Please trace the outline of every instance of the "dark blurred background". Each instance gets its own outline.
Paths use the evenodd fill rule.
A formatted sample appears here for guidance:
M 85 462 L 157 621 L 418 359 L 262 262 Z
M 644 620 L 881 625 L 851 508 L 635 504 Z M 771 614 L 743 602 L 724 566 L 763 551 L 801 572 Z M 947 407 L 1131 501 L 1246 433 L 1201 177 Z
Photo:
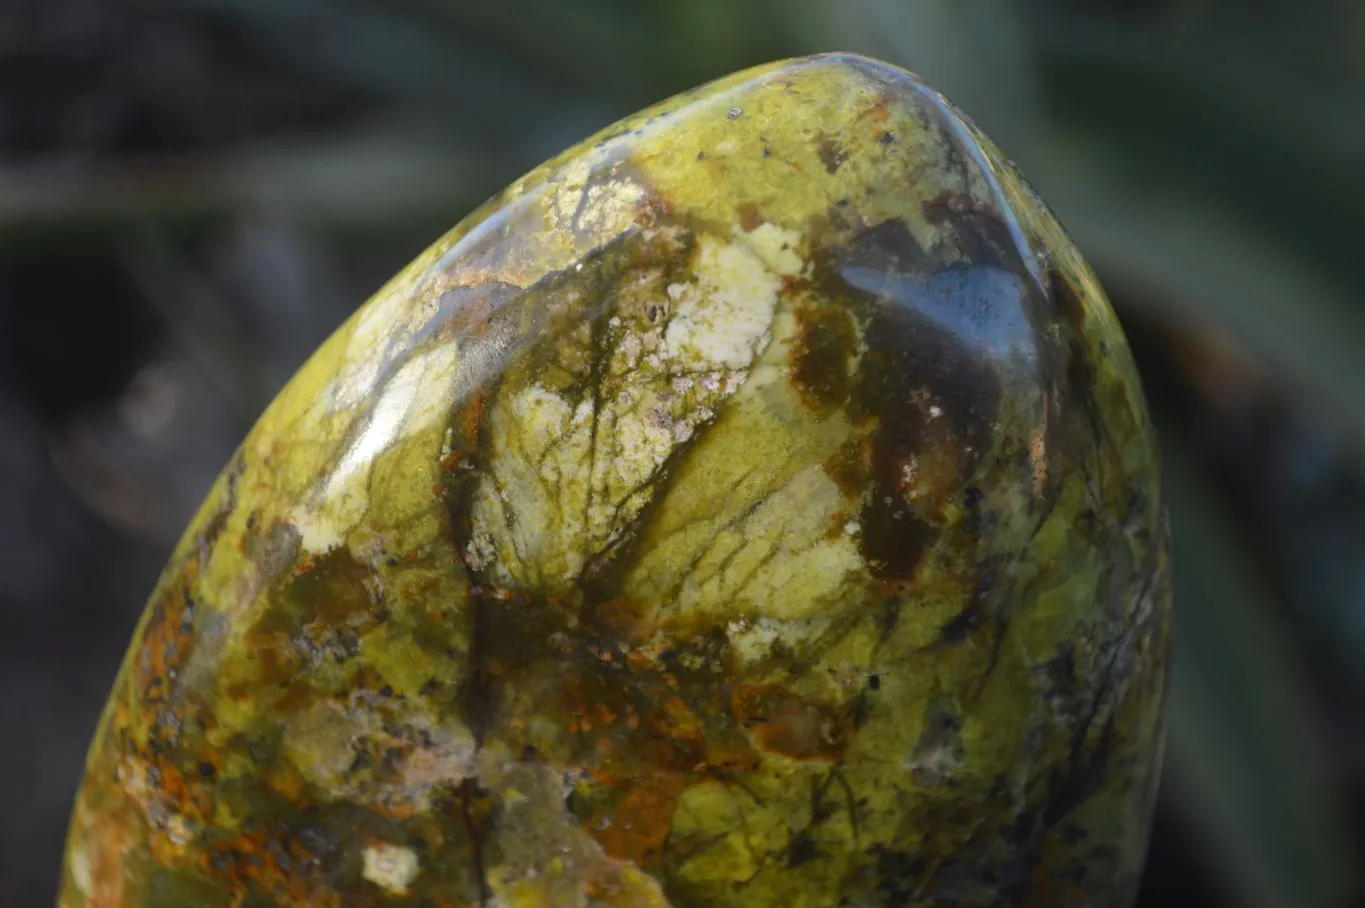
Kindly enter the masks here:
M 1317 908 L 1363 904 L 1359 863 L 1365 856 L 1365 147 L 1365 4 L 1351 0 L 682 0 L 174 0 L 5 0 L 0 3 L 0 906 L 50 906 L 70 799 L 98 710 L 155 575 L 208 484 L 259 411 L 315 345 L 386 278 L 477 203 L 542 159 L 631 110 L 734 69 L 785 56 L 835 49 L 861 51 L 916 70 L 956 101 L 1017 161 L 1068 226 L 1108 287 L 1138 353 L 1161 433 L 1176 533 L 1177 653 L 1164 792 L 1140 905 Z

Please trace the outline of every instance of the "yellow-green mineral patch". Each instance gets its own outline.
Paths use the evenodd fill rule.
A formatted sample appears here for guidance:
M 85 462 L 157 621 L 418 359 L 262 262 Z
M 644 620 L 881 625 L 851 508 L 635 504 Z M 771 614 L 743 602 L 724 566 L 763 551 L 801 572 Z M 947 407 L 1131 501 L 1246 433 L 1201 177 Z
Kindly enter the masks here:
M 378 293 L 316 353 L 260 419 L 214 487 L 161 577 L 109 700 L 74 810 L 59 905 L 104 908 L 409 905 L 436 908 L 619 908 L 1130 905 L 1143 860 L 1158 764 L 1169 604 L 1165 529 L 1153 436 L 1128 348 L 1100 288 L 1055 220 L 995 148 L 941 97 L 905 72 L 857 56 L 831 55 L 774 64 L 728 78 L 628 118 L 531 173 L 463 222 Z

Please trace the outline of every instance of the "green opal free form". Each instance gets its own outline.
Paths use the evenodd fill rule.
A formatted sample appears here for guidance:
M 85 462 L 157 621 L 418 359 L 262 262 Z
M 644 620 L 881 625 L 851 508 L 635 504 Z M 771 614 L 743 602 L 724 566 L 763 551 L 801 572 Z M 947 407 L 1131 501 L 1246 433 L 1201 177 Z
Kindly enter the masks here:
M 159 581 L 106 707 L 74 810 L 60 898 L 62 908 L 381 906 L 568 908 L 1130 905 L 1142 865 L 1159 763 L 1169 604 L 1166 534 L 1154 440 L 1128 346 L 1099 286 L 1056 221 L 995 147 L 939 95 L 902 70 L 855 56 L 831 55 L 770 65 L 719 81 L 625 120 L 531 173 L 461 223 L 388 284 L 319 349 L 263 415 L 210 492 Z

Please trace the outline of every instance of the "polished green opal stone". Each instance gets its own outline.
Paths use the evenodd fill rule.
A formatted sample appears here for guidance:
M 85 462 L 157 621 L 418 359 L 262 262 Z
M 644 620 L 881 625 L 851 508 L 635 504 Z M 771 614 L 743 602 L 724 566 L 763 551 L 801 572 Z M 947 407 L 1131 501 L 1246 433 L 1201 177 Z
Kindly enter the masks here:
M 395 905 L 516 908 L 1130 905 L 1143 861 L 1159 761 L 1168 640 L 1167 542 L 1153 435 L 1127 344 L 1098 284 L 1054 218 L 995 147 L 939 95 L 904 71 L 851 55 L 782 62 L 735 75 L 630 117 L 524 177 L 437 242 L 331 336 L 272 404 L 218 479 L 157 585 L 103 716 L 74 811 L 59 904 L 105 908 Z

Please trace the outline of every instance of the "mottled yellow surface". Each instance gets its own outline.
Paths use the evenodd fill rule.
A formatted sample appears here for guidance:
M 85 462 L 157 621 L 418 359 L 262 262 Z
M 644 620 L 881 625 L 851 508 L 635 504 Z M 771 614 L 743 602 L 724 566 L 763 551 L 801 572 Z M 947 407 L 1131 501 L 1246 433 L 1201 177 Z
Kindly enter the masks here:
M 213 488 L 159 582 L 108 704 L 75 808 L 60 905 L 99 908 L 286 905 L 570 907 L 1129 905 L 1141 866 L 1156 779 L 1169 597 L 1155 448 L 1128 347 L 1098 284 L 1052 217 L 992 145 L 938 95 L 904 72 L 863 58 L 833 54 L 739 73 L 623 121 L 529 174 L 456 227 L 381 290 L 324 344 L 267 410 Z

